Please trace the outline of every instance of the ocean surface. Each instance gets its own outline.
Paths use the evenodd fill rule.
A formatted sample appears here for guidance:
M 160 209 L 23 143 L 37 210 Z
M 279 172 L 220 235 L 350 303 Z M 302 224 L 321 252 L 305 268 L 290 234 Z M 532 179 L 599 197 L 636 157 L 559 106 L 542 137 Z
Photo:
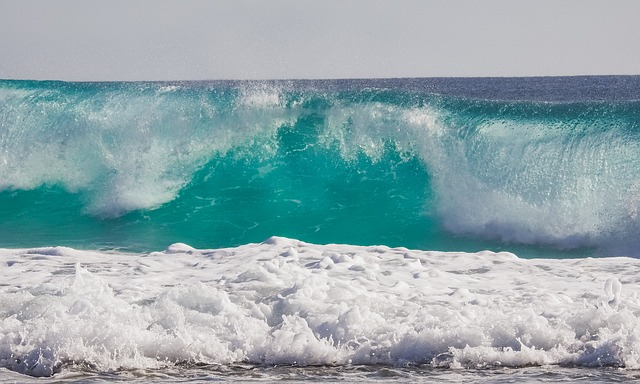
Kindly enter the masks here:
M 30 375 L 65 381 L 100 380 L 183 380 L 418 381 L 615 381 L 640 377 L 640 130 L 640 76 L 571 77 L 75 83 L 52 81 L 0 80 L 0 382 L 23 381 Z

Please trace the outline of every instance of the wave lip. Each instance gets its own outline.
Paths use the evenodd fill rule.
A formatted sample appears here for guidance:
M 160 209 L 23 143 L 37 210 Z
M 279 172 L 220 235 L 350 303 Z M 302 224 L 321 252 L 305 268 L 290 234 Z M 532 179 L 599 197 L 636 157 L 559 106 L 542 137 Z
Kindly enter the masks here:
M 636 336 L 640 306 L 636 298 L 638 259 L 623 258 L 566 260 L 520 259 L 510 253 L 443 253 L 396 248 L 343 245 L 315 245 L 291 239 L 275 237 L 259 244 L 249 244 L 233 248 L 202 250 L 178 243 L 161 252 L 138 255 L 53 248 L 0 250 L 1 267 L 5 283 L 0 289 L 2 307 L 0 367 L 35 376 L 48 376 L 67 370 L 165 369 L 181 364 L 327 365 L 331 366 L 368 365 L 407 366 L 416 365 L 461 369 L 484 367 L 546 365 L 595 367 L 608 366 L 640 369 L 637 351 L 640 345 Z

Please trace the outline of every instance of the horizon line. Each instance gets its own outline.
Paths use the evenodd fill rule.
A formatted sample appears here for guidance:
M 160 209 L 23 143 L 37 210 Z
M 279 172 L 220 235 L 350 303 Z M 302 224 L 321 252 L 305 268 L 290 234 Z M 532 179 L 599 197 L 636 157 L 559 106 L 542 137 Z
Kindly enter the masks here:
M 401 76 L 379 77 L 355 77 L 351 78 L 347 77 L 307 78 L 298 77 L 288 78 L 248 78 L 244 79 L 240 78 L 221 78 L 217 79 L 213 78 L 191 79 L 152 79 L 124 80 L 70 80 L 50 78 L 4 78 L 0 77 L 0 81 L 27 81 L 50 82 L 79 83 L 133 83 L 137 82 L 158 83 L 163 82 L 167 83 L 172 82 L 179 82 L 183 83 L 192 82 L 268 82 L 295 81 L 346 81 L 369 80 L 408 80 L 431 79 L 513 79 L 536 78 L 566 78 L 589 77 L 633 77 L 640 76 L 640 74 L 578 74 L 574 75 L 515 75 L 497 76 L 493 75 L 487 76 Z

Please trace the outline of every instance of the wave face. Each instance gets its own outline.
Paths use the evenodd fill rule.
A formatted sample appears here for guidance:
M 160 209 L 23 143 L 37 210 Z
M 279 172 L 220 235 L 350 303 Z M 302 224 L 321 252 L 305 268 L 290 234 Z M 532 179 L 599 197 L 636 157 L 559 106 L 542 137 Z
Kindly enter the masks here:
M 84 83 L 0 81 L 0 246 L 15 247 L 58 244 L 86 248 L 117 247 L 135 250 L 159 249 L 179 240 L 197 247 L 233 246 L 262 240 L 274 234 L 319 243 L 380 244 L 421 249 L 463 250 L 508 249 L 526 255 L 638 255 L 640 240 L 640 77 L 582 77 L 525 79 L 429 79 L 322 81 L 153 83 Z

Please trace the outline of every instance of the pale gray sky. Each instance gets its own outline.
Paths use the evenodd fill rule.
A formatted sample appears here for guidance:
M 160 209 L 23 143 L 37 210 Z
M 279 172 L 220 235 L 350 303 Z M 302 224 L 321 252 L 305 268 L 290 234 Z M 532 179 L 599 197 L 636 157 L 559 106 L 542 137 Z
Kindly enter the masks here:
M 468 76 L 515 76 L 605 74 L 640 74 L 640 0 L 546 0 L 525 1 L 513 0 L 228 0 L 56 0 L 0 0 L 0 78 L 83 80 L 185 80 L 210 79 L 337 78 Z

